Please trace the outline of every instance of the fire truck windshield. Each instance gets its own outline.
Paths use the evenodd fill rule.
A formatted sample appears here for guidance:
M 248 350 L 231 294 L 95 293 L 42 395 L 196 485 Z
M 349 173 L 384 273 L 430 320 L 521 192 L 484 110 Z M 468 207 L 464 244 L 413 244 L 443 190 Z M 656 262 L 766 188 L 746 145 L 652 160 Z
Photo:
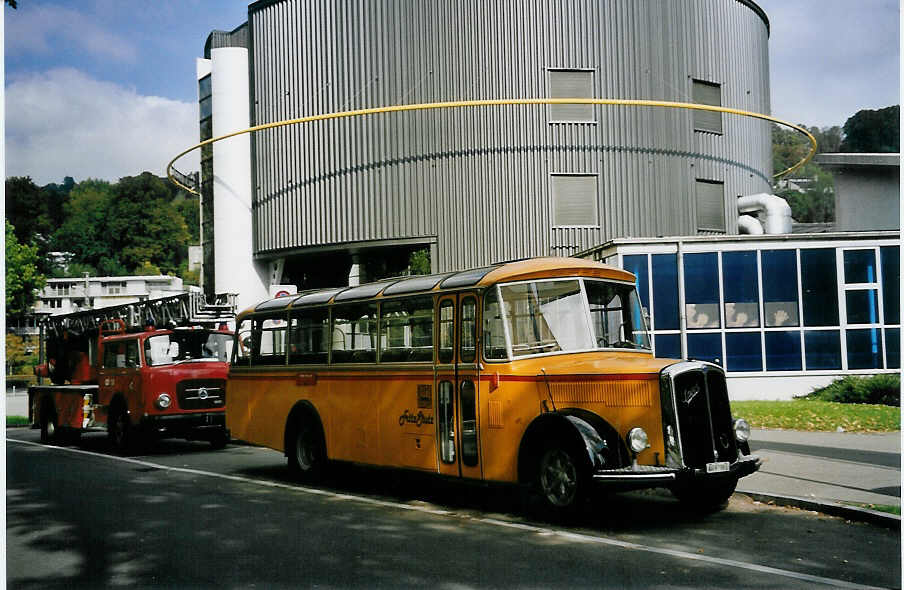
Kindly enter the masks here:
M 213 332 L 205 330 L 193 330 L 189 331 L 180 331 L 149 337 L 145 343 L 145 354 L 147 366 L 156 366 L 179 363 L 189 361 L 203 361 L 228 362 L 231 357 L 233 339 L 231 334 L 223 332 Z

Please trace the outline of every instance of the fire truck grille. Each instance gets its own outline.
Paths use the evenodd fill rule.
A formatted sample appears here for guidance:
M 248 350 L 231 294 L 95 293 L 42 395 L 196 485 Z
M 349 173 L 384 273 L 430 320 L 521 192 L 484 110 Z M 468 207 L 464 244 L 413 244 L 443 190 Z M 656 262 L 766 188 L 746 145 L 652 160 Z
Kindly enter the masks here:
M 184 410 L 224 408 L 226 399 L 225 380 L 221 379 L 197 379 L 181 381 L 177 387 L 179 405 Z
M 696 368 L 674 375 L 674 396 L 673 407 L 676 415 L 684 463 L 689 468 L 703 468 L 709 462 L 735 461 L 739 455 L 732 428 L 732 421 L 724 373 L 718 370 L 709 368 L 702 370 Z

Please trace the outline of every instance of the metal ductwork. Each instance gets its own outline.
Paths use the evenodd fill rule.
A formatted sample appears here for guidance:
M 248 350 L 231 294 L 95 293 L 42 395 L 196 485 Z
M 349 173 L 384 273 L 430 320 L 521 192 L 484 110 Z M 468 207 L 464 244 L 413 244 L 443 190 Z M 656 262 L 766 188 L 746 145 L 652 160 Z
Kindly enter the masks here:
M 759 235 L 764 234 L 763 226 L 756 217 L 748 215 L 740 215 L 738 218 L 738 229 L 740 234 Z
M 792 232 L 791 209 L 785 200 L 775 195 L 762 193 L 738 197 L 738 210 L 740 214 L 738 224 L 740 233 L 755 234 L 787 234 Z M 761 223 L 758 219 L 746 214 L 754 212 L 763 212 L 764 221 Z

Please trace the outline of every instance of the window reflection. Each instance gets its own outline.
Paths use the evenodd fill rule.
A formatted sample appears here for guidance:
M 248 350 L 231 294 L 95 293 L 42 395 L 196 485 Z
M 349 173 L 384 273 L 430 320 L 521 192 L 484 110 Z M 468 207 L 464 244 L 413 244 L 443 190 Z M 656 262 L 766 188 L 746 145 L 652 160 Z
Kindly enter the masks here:
M 717 328 L 721 325 L 719 315 L 719 290 L 717 258 L 717 253 L 702 253 L 684 255 L 685 312 L 687 329 Z

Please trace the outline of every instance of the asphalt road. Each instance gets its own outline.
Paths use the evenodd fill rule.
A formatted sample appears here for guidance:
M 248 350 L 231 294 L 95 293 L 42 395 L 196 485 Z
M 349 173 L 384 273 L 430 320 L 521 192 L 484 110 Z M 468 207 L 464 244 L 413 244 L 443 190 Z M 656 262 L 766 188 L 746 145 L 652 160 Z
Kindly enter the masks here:
M 7 571 L 9 588 L 134 587 L 306 587 L 351 588 L 358 587 L 713 588 L 900 587 L 900 532 L 797 510 L 761 505 L 737 494 L 725 510 L 705 517 L 687 512 L 667 494 L 645 492 L 598 497 L 577 523 L 550 523 L 537 520 L 519 504 L 514 488 L 465 485 L 387 471 L 347 467 L 336 469 L 324 486 L 306 487 L 289 481 L 282 455 L 265 449 L 236 445 L 214 452 L 204 443 L 165 441 L 145 455 L 124 459 L 109 454 L 104 434 L 87 434 L 75 448 L 63 449 L 38 445 L 35 430 L 17 429 L 7 431 Z

